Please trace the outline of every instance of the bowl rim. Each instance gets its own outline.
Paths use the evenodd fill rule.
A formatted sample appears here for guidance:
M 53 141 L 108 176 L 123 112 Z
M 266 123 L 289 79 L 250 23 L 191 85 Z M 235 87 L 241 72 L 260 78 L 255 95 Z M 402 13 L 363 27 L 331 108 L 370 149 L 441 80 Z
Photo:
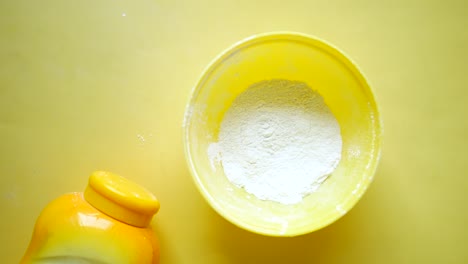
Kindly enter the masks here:
M 202 72 L 196 84 L 192 89 L 186 107 L 182 126 L 183 132 L 182 131 L 184 150 L 184 154 L 192 178 L 198 190 L 211 207 L 220 215 L 227 220 L 238 227 L 251 232 L 263 235 L 277 237 L 290 237 L 302 235 L 314 232 L 332 224 L 341 218 L 355 206 L 365 193 L 373 181 L 381 157 L 383 128 L 383 124 L 380 111 L 376 101 L 374 92 L 369 84 L 368 79 L 354 61 L 342 51 L 333 45 L 318 37 L 302 33 L 290 31 L 275 31 L 251 35 L 234 43 L 214 57 Z M 355 199 L 349 199 L 342 207 L 344 213 L 337 211 L 328 218 L 323 220 L 321 224 L 317 225 L 312 228 L 302 228 L 299 230 L 292 229 L 285 232 L 271 232 L 271 229 L 261 228 L 261 226 L 253 225 L 239 219 L 229 214 L 228 210 L 223 209 L 216 200 L 208 191 L 202 183 L 200 179 L 190 152 L 191 146 L 189 139 L 190 122 L 192 115 L 193 108 L 192 107 L 203 85 L 212 72 L 227 58 L 242 49 L 251 45 L 276 40 L 291 41 L 295 41 L 319 48 L 330 54 L 347 67 L 365 90 L 366 95 L 374 112 L 374 125 L 375 133 L 373 140 L 374 147 L 371 161 L 366 169 L 367 173 L 367 177 L 362 180 L 365 184 L 359 189 Z

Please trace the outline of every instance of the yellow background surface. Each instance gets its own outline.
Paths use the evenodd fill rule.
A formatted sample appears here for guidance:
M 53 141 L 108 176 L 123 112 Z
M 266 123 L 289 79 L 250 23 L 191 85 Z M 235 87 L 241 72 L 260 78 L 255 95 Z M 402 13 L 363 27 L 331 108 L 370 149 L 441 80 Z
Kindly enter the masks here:
M 0 8 L 0 263 L 17 263 L 27 247 L 36 217 L 48 202 L 63 193 L 84 190 L 89 173 L 98 169 L 110 170 L 140 183 L 156 194 L 161 202 L 161 210 L 153 221 L 161 243 L 162 263 L 468 263 L 468 221 L 467 205 L 468 179 L 464 169 L 468 161 L 466 152 L 468 127 L 466 105 L 468 97 L 468 4 L 463 1 L 151 1 L 0 1 Z M 358 64 L 368 78 L 379 103 L 385 127 L 382 159 L 374 181 L 367 193 L 353 210 L 333 225 L 311 234 L 293 238 L 274 238 L 261 236 L 239 229 L 216 214 L 203 199 L 194 186 L 183 156 L 182 123 L 185 105 L 192 89 L 205 66 L 221 51 L 235 42 L 253 34 L 280 30 L 298 31 L 325 39 L 340 48 Z

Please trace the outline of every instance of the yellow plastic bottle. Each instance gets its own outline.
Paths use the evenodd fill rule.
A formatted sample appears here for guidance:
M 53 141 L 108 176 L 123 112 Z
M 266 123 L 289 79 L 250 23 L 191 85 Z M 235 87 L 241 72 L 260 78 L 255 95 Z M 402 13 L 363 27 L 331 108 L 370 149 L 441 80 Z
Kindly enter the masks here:
M 151 219 L 159 209 L 159 203 L 155 196 L 140 186 L 120 176 L 108 172 L 98 171 L 90 176 L 88 185 L 83 194 L 78 192 L 63 195 L 50 203 L 42 212 L 37 220 L 31 242 L 20 264 L 87 263 L 98 264 L 152 264 L 159 263 L 159 247 L 157 239 L 150 226 Z

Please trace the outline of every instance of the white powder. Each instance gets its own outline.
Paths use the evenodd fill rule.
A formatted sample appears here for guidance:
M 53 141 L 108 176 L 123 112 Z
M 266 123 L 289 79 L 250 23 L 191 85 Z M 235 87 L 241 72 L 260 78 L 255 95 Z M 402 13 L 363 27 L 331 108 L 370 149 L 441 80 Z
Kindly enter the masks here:
M 260 199 L 274 201 L 284 204 L 293 204 L 301 202 L 305 196 L 315 191 L 336 167 L 341 157 L 342 142 L 339 125 L 332 113 L 325 103 L 322 97 L 304 83 L 284 80 L 270 80 L 254 84 L 236 98 L 224 117 L 221 124 L 218 141 L 209 145 L 208 154 L 212 162 L 221 162 L 226 176 L 234 184 L 242 188 Z

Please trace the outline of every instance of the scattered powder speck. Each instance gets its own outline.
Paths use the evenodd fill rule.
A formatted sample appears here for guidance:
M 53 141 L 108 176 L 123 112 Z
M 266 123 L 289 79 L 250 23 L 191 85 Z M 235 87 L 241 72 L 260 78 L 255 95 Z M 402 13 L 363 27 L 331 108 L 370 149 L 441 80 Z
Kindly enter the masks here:
M 145 142 L 146 140 L 143 135 L 139 134 L 137 134 L 137 138 L 142 142 Z

